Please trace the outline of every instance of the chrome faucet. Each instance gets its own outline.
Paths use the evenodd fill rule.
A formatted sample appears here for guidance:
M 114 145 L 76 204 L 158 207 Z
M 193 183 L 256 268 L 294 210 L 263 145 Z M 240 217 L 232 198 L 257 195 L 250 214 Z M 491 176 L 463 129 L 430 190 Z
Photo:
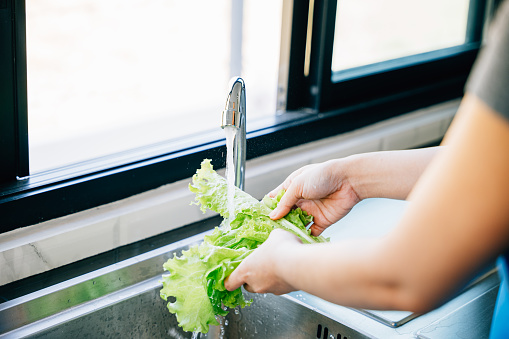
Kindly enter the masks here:
M 222 113 L 222 121 L 221 126 L 223 129 L 227 126 L 234 126 L 238 129 L 235 137 L 233 150 L 234 156 L 235 186 L 244 190 L 245 174 L 246 148 L 246 115 L 245 84 L 243 79 L 239 77 L 235 77 L 231 79 L 229 87 L 231 89 L 228 95 L 225 108 Z

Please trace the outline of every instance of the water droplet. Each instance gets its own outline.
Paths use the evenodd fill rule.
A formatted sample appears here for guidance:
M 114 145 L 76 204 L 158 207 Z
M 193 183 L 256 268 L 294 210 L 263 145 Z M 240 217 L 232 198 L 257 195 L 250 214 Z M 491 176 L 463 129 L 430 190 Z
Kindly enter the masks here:
M 237 308 L 235 308 L 234 312 L 237 316 L 240 312 L 241 311 Z
M 228 320 L 225 320 L 225 324 L 224 322 L 225 326 L 228 326 L 228 322 L 229 324 Z

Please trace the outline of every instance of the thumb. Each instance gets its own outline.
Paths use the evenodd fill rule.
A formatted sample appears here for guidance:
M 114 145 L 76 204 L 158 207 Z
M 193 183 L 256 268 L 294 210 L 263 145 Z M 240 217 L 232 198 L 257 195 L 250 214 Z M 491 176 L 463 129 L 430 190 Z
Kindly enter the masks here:
M 270 219 L 276 220 L 281 218 L 285 216 L 295 205 L 300 198 L 296 195 L 296 185 L 290 185 L 282 197 L 277 206 L 269 215 Z
M 242 286 L 245 282 L 239 277 L 241 276 L 238 272 L 238 268 L 232 272 L 224 281 L 224 285 L 227 290 L 229 291 L 233 291 L 237 289 Z

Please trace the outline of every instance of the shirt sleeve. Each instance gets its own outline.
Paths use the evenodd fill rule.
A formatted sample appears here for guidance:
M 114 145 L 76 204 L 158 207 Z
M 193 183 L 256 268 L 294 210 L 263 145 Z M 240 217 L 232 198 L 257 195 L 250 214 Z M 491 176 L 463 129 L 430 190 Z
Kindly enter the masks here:
M 495 18 L 488 34 L 488 39 L 486 44 L 481 50 L 470 75 L 466 85 L 466 91 L 473 94 L 479 98 L 494 110 L 509 120 L 509 0 L 506 0 L 500 5 Z

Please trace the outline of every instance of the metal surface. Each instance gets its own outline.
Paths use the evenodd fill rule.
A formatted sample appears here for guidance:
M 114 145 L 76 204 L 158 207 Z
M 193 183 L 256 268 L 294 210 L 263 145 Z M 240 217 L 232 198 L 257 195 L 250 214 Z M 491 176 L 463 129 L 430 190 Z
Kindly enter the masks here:
M 0 304 L 0 334 L 4 333 L 45 318 L 68 309 L 96 299 L 160 275 L 163 273 L 162 265 L 169 258 L 203 239 L 204 233 L 200 234 L 116 264 L 95 271 L 53 286 L 4 303 Z
M 421 315 L 419 314 L 406 311 L 394 311 L 372 310 L 358 309 L 357 311 L 364 314 L 369 317 L 382 323 L 388 326 L 396 328 L 401 326 L 413 319 L 414 319 Z M 494 264 L 493 264 L 480 271 L 476 277 L 461 290 L 460 294 L 465 291 L 471 288 L 496 274 L 496 268 Z
M 159 296 L 160 286 L 155 279 L 112 294 L 93 303 L 85 304 L 77 308 L 70 309 L 55 317 L 12 332 L 6 337 L 19 338 L 109 338 L 113 337 L 164 338 L 190 338 L 191 334 L 180 329 L 174 316 L 167 311 L 164 303 Z M 331 334 L 334 338 L 369 338 L 368 336 L 334 321 L 322 314 L 311 311 L 304 305 L 287 298 L 270 295 L 251 295 L 254 300 L 253 306 L 230 313 L 227 317 L 219 319 L 220 326 L 212 326 L 208 334 L 199 336 L 205 338 L 316 338 L 319 326 L 321 329 L 321 335 L 327 334 L 324 338 L 330 339 Z M 299 325 L 295 326 L 295 319 L 307 319 Z M 141 294 L 136 292 L 142 290 Z
M 495 286 L 463 306 L 454 312 L 444 317 L 417 332 L 417 338 L 423 339 L 440 338 L 457 339 L 464 338 L 487 338 L 489 333 L 498 290 L 498 286 Z
M 119 337 L 160 338 L 191 338 L 191 333 L 184 332 L 179 328 L 174 315 L 167 312 L 166 303 L 159 296 L 162 263 L 172 255 L 200 241 L 204 234 L 199 235 L 136 257 L 55 286 L 0 305 L 0 338 L 96 338 Z M 423 338 L 450 338 L 450 333 L 461 330 L 465 323 L 471 324 L 472 330 L 478 337 L 486 337 L 496 296 L 496 289 L 499 283 L 496 271 L 492 270 L 481 277 L 456 297 L 436 310 L 417 317 L 395 328 L 386 325 L 352 309 L 333 304 L 316 297 L 300 292 L 283 296 L 249 294 L 248 298 L 254 299 L 253 305 L 237 312 L 231 311 L 227 317 L 220 320 L 221 326 L 212 327 L 207 336 L 201 334 L 200 338 L 343 338 L 402 338 L 415 337 L 418 333 Z M 442 323 L 451 327 L 446 330 L 441 327 Z
M 358 309 L 357 311 L 375 320 L 394 328 L 399 327 L 403 325 L 413 319 L 419 316 L 419 314 L 414 313 L 406 311 L 392 311 L 370 310 Z
M 233 150 L 234 154 L 235 180 L 235 185 L 241 189 L 244 189 L 245 175 L 246 149 L 246 101 L 245 84 L 243 79 L 239 77 L 234 77 L 230 82 L 229 88 L 231 88 L 227 98 L 225 108 L 222 113 L 222 118 L 221 127 L 233 126 L 238 129 L 235 137 Z
M 0 304 L 0 338 L 105 338 L 109 337 L 168 338 L 191 338 L 191 333 L 185 333 L 179 328 L 174 315 L 167 311 L 165 302 L 159 296 L 160 285 L 159 281 L 163 272 L 162 264 L 171 256 L 201 241 L 205 233 L 197 235 L 34 293 Z M 225 319 L 221 319 L 221 326 L 212 327 L 206 338 L 319 338 L 324 339 L 367 338 L 441 338 L 470 337 L 483 338 L 488 336 L 499 280 L 496 269 L 489 267 L 448 302 L 429 313 L 418 315 L 407 312 L 356 310 L 331 303 L 301 291 L 282 296 L 250 294 L 246 297 L 254 299 L 253 304 L 237 313 L 232 310 Z M 405 202 L 382 199 L 369 199 L 359 204 L 329 232 L 332 241 L 357 236 L 361 225 L 365 225 L 364 231 L 374 236 L 382 236 L 395 225 L 406 206 Z
M 187 338 L 191 336 L 179 328 L 175 317 L 167 311 L 165 304 L 159 296 L 160 285 L 156 278 L 124 289 L 98 299 L 93 302 L 84 304 L 64 311 L 55 316 L 26 326 L 5 335 L 5 338 L 132 338 Z
M 219 327 L 219 335 L 224 331 L 224 338 L 322 338 L 326 339 L 339 338 L 371 338 L 360 329 L 355 329 L 344 324 L 334 321 L 326 315 L 310 308 L 306 305 L 286 296 L 281 297 L 270 294 L 249 294 L 253 299 L 253 304 L 237 312 L 230 312 Z M 212 334 L 218 333 L 217 326 Z M 229 325 L 224 326 L 225 322 Z

